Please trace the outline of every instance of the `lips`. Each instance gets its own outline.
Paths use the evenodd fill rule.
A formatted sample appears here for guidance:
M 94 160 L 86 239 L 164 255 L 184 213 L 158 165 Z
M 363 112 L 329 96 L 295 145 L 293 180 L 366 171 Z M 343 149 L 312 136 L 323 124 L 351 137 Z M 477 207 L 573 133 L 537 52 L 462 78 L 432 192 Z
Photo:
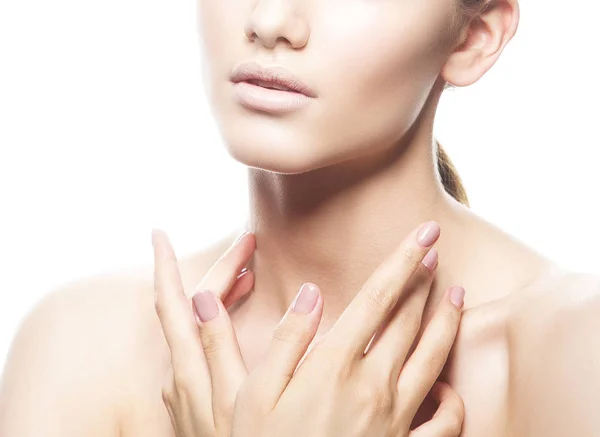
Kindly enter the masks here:
M 271 89 L 281 90 L 291 92 L 297 92 L 297 91 L 286 86 L 285 85 L 274 82 L 253 79 L 249 79 L 244 82 L 246 82 L 250 84 L 260 86 L 264 88 Z
M 316 93 L 305 83 L 299 78 L 288 70 L 280 66 L 264 67 L 255 62 L 244 62 L 235 67 L 231 75 L 231 81 L 235 83 L 245 82 L 268 89 L 273 89 L 302 94 L 308 97 L 316 97 Z

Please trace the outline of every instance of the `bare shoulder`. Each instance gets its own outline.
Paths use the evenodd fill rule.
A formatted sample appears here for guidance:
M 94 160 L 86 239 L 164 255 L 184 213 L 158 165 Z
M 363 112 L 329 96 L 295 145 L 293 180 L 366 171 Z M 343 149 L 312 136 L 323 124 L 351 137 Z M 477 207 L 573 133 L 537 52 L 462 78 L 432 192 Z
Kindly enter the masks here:
M 84 435 L 109 437 L 119 435 L 119 425 L 116 413 L 118 387 L 128 358 L 127 349 L 132 343 L 146 306 L 141 298 L 142 284 L 134 280 L 117 277 L 92 277 L 78 280 L 50 292 L 30 310 L 21 323 L 8 353 L 0 387 L 0 435 L 19 435 L 23 436 L 46 435 L 50 437 Z M 136 303 L 141 308 L 136 312 L 130 311 Z
M 543 436 L 600 435 L 600 420 L 597 414 L 597 406 L 600 402 L 600 309 L 600 279 L 599 275 L 561 271 L 557 271 L 545 277 L 526 291 L 509 326 L 509 336 L 511 355 L 510 404 L 514 435 Z
M 575 328 L 586 321 L 587 316 L 597 316 L 600 305 L 600 275 L 588 273 L 572 272 L 556 268 L 548 271 L 520 293 L 513 306 L 513 315 L 511 319 L 511 333 L 515 339 L 527 333 L 534 333 L 548 329 L 568 329 Z M 574 323 L 564 323 L 570 320 Z
M 21 322 L 17 333 L 12 341 L 0 381 L 0 435 L 19 435 L 23 437 L 39 435 L 68 437 L 78 435 L 110 437 L 130 434 L 122 431 L 145 419 L 156 421 L 156 415 L 164 415 L 168 422 L 168 414 L 161 410 L 160 397 L 161 378 L 169 364 L 168 350 L 154 306 L 153 265 L 133 270 L 126 270 L 78 279 L 50 292 L 32 308 Z M 233 238 L 233 234 L 197 253 L 180 259 L 179 262 L 185 289 L 192 289 Z

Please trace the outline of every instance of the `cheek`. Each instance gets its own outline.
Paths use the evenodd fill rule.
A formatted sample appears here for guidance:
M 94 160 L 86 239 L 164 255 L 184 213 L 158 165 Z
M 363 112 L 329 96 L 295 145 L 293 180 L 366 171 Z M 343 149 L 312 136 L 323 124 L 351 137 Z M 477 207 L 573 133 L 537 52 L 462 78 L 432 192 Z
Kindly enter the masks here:
M 247 12 L 249 2 L 236 0 L 198 0 L 197 7 L 197 28 L 201 55 L 202 81 L 205 92 L 212 110 L 219 114 L 227 88 L 232 67 L 237 63 L 248 58 L 249 54 L 244 52 L 244 45 L 245 37 L 244 30 L 249 12 Z
M 248 1 L 230 0 L 198 0 L 197 7 L 197 26 L 200 43 L 204 55 L 202 60 L 208 67 L 213 68 L 223 64 L 240 61 L 240 56 L 233 51 L 245 40 L 244 30 L 250 7 Z
M 234 158 L 251 166 L 288 173 L 300 172 L 366 154 L 375 141 L 384 146 L 402 136 L 417 116 L 438 74 L 442 57 L 439 29 L 444 27 L 442 12 L 423 9 L 423 4 L 439 3 L 445 0 L 305 0 L 314 6 L 310 15 L 311 34 L 308 46 L 300 52 L 288 53 L 282 49 L 280 53 L 282 62 L 296 68 L 316 89 L 320 99 L 308 110 L 280 119 L 251 113 L 234 103 L 227 77 L 233 65 L 256 54 L 256 46 L 248 44 L 243 32 L 254 3 L 246 0 L 199 0 L 198 7 L 199 34 L 204 52 L 203 66 L 208 76 L 210 105 L 227 148 Z
M 321 74 L 319 84 L 322 88 L 322 94 L 327 102 L 340 110 L 330 112 L 344 118 L 354 118 L 363 120 L 356 129 L 371 130 L 364 135 L 380 135 L 391 132 L 398 134 L 398 126 L 407 127 L 416 119 L 439 73 L 443 60 L 443 36 L 439 30 L 444 27 L 448 12 L 431 6 L 409 7 L 408 2 L 401 8 L 397 2 L 393 8 L 390 2 L 364 2 L 362 6 L 350 9 L 344 19 L 334 22 L 327 18 L 334 11 L 325 11 L 315 23 L 313 37 L 318 38 L 316 45 L 322 57 L 317 64 L 326 65 Z M 421 5 L 428 2 L 419 0 Z

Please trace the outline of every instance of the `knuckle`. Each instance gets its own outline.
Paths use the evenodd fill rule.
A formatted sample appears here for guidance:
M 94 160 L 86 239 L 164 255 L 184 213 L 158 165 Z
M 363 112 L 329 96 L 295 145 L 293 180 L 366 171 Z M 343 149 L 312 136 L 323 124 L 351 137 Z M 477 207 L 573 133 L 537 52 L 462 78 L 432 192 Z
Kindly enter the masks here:
M 402 311 L 398 316 L 397 320 L 403 333 L 405 333 L 410 338 L 414 338 L 417 334 L 421 327 L 421 323 L 422 315 L 419 313 L 411 311 Z
M 176 372 L 174 375 L 174 387 L 170 392 L 171 396 L 171 400 L 175 398 L 175 396 L 180 397 L 186 397 L 189 391 L 190 381 L 188 377 L 182 372 Z
M 299 323 L 288 320 L 279 324 L 275 330 L 273 334 L 274 339 L 282 342 L 291 343 L 304 343 L 307 335 L 305 327 Z
M 211 357 L 217 354 L 221 350 L 223 346 L 225 341 L 225 337 L 224 333 L 217 330 L 201 329 L 201 340 L 204 352 L 207 357 Z
M 341 384 L 344 384 L 352 378 L 355 372 L 354 366 L 352 364 L 351 359 L 346 359 L 342 358 L 337 360 L 331 360 L 329 365 L 330 367 L 330 373 L 335 381 Z
M 386 386 L 382 387 L 380 386 L 377 388 L 373 388 L 364 392 L 362 399 L 365 409 L 370 412 L 371 415 L 375 417 L 380 416 L 387 415 L 392 411 L 393 403 L 393 397 L 390 389 Z
M 332 379 L 336 382 L 338 386 L 342 387 L 344 383 L 345 384 L 349 384 L 355 374 L 355 372 L 352 366 L 346 365 L 336 366 L 333 370 L 333 375 L 334 375 Z
M 453 314 L 444 313 L 438 316 L 438 319 L 435 324 L 433 331 L 436 335 L 436 348 L 437 348 L 448 353 L 454 342 L 458 328 L 458 324 Z
M 402 251 L 404 261 L 409 265 L 418 267 L 421 260 L 421 255 L 420 250 L 415 247 L 416 246 L 409 244 L 405 244 Z
M 162 399 L 165 404 L 169 404 L 174 397 L 176 389 L 174 379 L 173 368 L 169 367 L 161 388 L 161 393 Z
M 448 332 L 453 333 L 458 330 L 460 322 L 459 312 L 453 310 L 449 311 L 447 310 L 441 315 L 442 323 L 444 328 L 444 332 Z
M 170 387 L 170 392 L 178 398 L 190 398 L 193 388 L 197 386 L 198 382 L 198 366 L 192 364 L 194 360 L 188 360 L 189 364 L 180 363 L 173 368 L 173 376 L 167 387 Z
M 440 352 L 436 351 L 427 356 L 425 364 L 426 369 L 428 373 L 433 375 L 437 378 L 443 367 L 446 361 L 446 359 Z
M 381 312 L 386 310 L 394 305 L 395 301 L 395 296 L 396 294 L 394 288 L 391 286 L 376 286 L 369 290 L 368 294 L 367 303 L 369 309 L 374 311 Z

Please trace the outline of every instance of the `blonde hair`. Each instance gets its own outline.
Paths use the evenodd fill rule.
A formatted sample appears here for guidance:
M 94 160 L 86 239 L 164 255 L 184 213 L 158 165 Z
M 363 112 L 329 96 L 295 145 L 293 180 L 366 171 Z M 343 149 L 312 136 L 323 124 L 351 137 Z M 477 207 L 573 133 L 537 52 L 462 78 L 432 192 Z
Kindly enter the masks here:
M 467 195 L 461 179 L 457 171 L 449 157 L 438 141 L 436 139 L 437 147 L 437 165 L 441 180 L 446 192 L 456 199 L 459 202 L 469 207 L 469 203 Z

